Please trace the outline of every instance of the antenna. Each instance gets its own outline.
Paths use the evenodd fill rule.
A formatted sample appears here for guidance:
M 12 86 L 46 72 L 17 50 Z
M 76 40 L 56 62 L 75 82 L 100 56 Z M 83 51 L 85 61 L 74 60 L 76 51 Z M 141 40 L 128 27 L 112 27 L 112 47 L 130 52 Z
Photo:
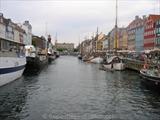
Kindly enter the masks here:
M 99 29 L 97 25 L 97 29 L 95 42 L 95 52 L 97 52 L 97 43 L 98 39 Z
M 57 33 L 56 31 L 55 39 L 55 43 L 57 43 L 58 39 L 57 41 Z
M 55 49 L 57 49 L 57 33 L 56 31 L 55 40 Z
M 160 15 L 160 0 L 159 0 L 159 4 L 158 2 L 159 8 L 158 6 L 159 10 L 158 12 L 159 12 Z
M 48 37 L 47 28 L 47 22 L 45 22 L 45 36 Z
M 96 31 L 97 37 L 99 33 L 99 29 L 97 25 L 97 33 Z
M 117 22 L 118 10 L 118 0 L 116 0 L 116 15 L 115 26 L 117 26 Z
M 0 0 L 0 12 L 2 12 L 2 1 Z
M 79 37 L 79 51 L 81 55 L 81 47 L 80 38 L 80 34 Z

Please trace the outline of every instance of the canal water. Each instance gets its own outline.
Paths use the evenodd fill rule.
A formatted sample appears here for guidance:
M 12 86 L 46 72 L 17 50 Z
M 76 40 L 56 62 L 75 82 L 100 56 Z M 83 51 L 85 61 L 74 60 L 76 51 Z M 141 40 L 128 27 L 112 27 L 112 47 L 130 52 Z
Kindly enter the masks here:
M 155 92 L 151 91 L 147 89 L 141 84 L 139 74 L 136 72 L 131 71 L 115 72 L 108 72 L 99 70 L 99 65 L 85 63 L 79 60 L 75 57 L 67 56 L 62 56 L 59 58 L 50 65 L 46 66 L 38 75 L 25 76 L 7 85 L 0 88 L 0 120 L 152 120 L 160 120 L 160 95 Z

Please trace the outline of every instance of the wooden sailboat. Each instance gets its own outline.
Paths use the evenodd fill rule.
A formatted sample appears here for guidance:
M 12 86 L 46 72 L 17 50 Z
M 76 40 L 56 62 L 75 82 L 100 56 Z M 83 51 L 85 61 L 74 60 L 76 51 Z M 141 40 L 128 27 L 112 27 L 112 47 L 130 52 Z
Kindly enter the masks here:
M 111 55 L 110 54 L 107 56 L 107 60 L 105 64 L 103 64 L 103 65 L 105 69 L 120 70 L 124 70 L 125 69 L 125 65 L 122 60 L 118 55 L 117 57 L 118 42 L 118 25 L 116 24 L 118 24 L 117 20 L 118 12 L 118 0 L 116 0 L 116 13 L 115 28 L 115 36 L 114 45 L 115 53 Z

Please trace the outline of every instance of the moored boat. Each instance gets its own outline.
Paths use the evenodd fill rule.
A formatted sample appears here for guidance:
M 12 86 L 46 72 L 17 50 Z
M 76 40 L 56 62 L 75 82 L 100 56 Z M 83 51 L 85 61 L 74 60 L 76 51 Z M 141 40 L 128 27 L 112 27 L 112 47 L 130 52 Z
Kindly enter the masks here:
M 24 49 L 23 51 L 23 46 L 20 45 L 20 44 L 13 42 L 8 41 L 5 39 L 0 39 L 0 42 L 2 46 L 1 45 L 0 54 L 0 86 L 4 85 L 21 77 L 25 68 L 26 62 L 26 58 L 23 53 Z M 2 45 L 7 44 L 9 45 L 10 44 L 15 45 L 17 46 L 12 49 L 11 47 L 9 51 L 8 50 L 3 48 L 4 46 Z M 18 47 L 19 45 L 19 49 Z
M 78 59 L 82 60 L 80 59 L 82 59 L 82 55 L 80 53 L 78 56 Z
M 4 85 L 17 79 L 21 77 L 25 68 L 26 62 L 26 58 L 24 52 L 24 42 L 26 41 L 26 37 L 28 34 L 26 33 L 24 29 L 23 29 L 15 23 L 12 22 L 11 19 L 4 18 L 2 13 L 0 13 L 0 86 Z
M 99 57 L 97 57 L 90 60 L 91 63 L 95 63 L 99 64 L 103 62 L 103 58 Z
M 125 63 L 123 63 L 122 59 L 120 57 L 116 56 L 111 56 L 113 57 L 108 58 L 106 63 L 103 64 L 103 65 L 106 69 L 119 70 L 124 70 L 125 68 Z
M 48 63 L 48 59 L 46 54 L 44 53 L 46 52 L 37 53 L 36 48 L 32 45 L 29 45 L 25 46 L 26 53 L 25 53 L 27 60 L 27 62 L 25 72 L 26 73 L 35 72 L 33 71 L 37 72 L 44 66 Z
M 143 81 L 147 84 L 151 86 L 153 86 L 160 87 L 160 71 L 159 73 L 160 70 L 156 69 L 152 68 L 154 69 L 142 69 L 140 70 L 140 74 L 142 78 Z
M 48 35 L 48 42 L 47 46 L 48 50 L 48 62 L 50 63 L 54 60 L 55 60 L 56 57 L 54 53 L 54 49 L 52 48 L 54 48 L 52 43 L 51 40 L 51 35 Z

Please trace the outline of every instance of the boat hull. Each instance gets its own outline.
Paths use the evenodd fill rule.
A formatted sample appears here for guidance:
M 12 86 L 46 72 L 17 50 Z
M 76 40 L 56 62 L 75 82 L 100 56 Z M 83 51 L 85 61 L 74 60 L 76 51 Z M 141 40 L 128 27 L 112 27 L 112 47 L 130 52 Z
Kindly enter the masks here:
M 56 57 L 53 55 L 49 55 L 48 58 L 48 63 L 52 63 L 52 61 L 54 61 Z
M 141 71 L 140 69 L 140 75 L 142 78 L 142 82 L 143 82 L 147 85 L 153 87 L 159 87 L 160 89 L 160 77 L 156 77 L 147 75 L 145 72 L 146 71 L 142 69 Z
M 95 58 L 90 61 L 91 63 L 95 63 L 99 64 L 103 62 L 103 58 L 99 57 L 98 57 L 96 58 Z
M 2 86 L 17 79 L 21 77 L 25 68 L 26 62 L 26 58 L 24 57 L 19 58 L 13 57 L 1 57 L 0 64 L 0 86 Z
M 81 55 L 80 55 L 78 55 L 78 59 L 80 59 L 81 61 L 82 57 Z
M 103 66 L 107 69 L 120 70 L 124 70 L 125 68 L 125 67 L 124 63 L 114 63 L 112 68 L 112 64 L 104 64 Z
M 48 64 L 48 58 L 46 56 L 43 56 L 39 57 L 27 57 L 27 61 L 26 68 L 24 72 L 26 73 L 30 73 L 39 72 L 44 66 Z

